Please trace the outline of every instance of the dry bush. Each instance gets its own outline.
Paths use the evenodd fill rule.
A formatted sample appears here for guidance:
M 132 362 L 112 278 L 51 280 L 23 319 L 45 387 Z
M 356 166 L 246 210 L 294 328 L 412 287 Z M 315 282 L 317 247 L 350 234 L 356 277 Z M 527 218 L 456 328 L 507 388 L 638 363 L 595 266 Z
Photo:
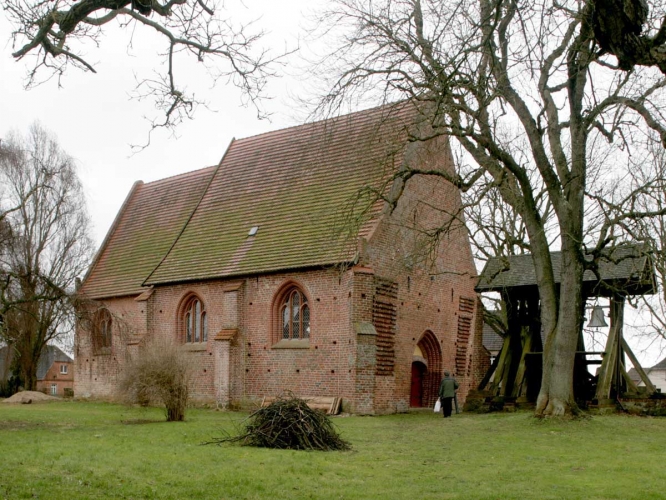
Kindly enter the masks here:
M 141 404 L 154 403 L 164 405 L 167 421 L 180 421 L 184 419 L 189 396 L 188 385 L 192 372 L 192 363 L 185 352 L 181 351 L 177 345 L 171 342 L 163 342 L 153 341 L 144 347 L 137 358 L 129 362 L 120 385 L 121 392 L 128 402 Z
M 244 446 L 249 446 L 282 449 L 313 450 L 330 451 L 351 449 L 350 444 L 340 437 L 329 417 L 322 411 L 313 409 L 308 406 L 307 402 L 292 395 L 286 395 L 267 406 L 256 411 L 249 416 L 243 430 L 237 435 L 218 438 L 203 444 L 239 443 Z

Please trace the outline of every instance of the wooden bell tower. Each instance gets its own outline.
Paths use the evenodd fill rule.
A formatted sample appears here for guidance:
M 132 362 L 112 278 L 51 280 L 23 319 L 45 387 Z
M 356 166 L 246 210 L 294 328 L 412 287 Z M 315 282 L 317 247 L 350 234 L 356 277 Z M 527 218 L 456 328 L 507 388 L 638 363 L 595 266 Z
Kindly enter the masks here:
M 654 271 L 649 257 L 638 245 L 624 245 L 611 250 L 597 262 L 598 275 L 588 270 L 584 275 L 584 299 L 597 301 L 599 297 L 608 298 L 610 305 L 610 328 L 604 351 L 586 351 L 582 329 L 579 333 L 579 341 L 574 364 L 574 397 L 585 405 L 610 406 L 620 402 L 621 397 L 632 396 L 648 397 L 657 391 L 623 337 L 624 309 L 626 297 L 633 295 L 654 294 L 656 290 Z M 538 288 L 530 255 L 490 259 L 481 274 L 476 290 L 480 293 L 495 292 L 500 294 L 505 309 L 506 323 L 501 350 L 476 391 L 467 396 L 470 407 L 482 404 L 498 409 L 533 405 L 536 401 L 541 383 L 543 347 L 546 343 L 541 330 Z M 646 387 L 638 387 L 627 374 L 626 359 L 631 361 Z M 551 256 L 556 277 L 559 276 L 561 259 L 559 252 L 553 252 Z M 601 364 L 595 376 L 590 373 L 588 365 Z

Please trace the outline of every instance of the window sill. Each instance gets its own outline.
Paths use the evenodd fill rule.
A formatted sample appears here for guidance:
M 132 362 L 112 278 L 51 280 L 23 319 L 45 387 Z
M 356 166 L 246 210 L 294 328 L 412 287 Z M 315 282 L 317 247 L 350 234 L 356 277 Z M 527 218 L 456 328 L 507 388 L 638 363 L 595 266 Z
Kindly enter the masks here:
M 206 351 L 207 349 L 207 343 L 185 343 L 187 344 L 183 344 L 182 349 L 186 351 Z
M 301 340 L 293 340 L 285 339 L 278 342 L 271 347 L 274 349 L 310 349 L 310 344 L 309 340 L 305 339 Z

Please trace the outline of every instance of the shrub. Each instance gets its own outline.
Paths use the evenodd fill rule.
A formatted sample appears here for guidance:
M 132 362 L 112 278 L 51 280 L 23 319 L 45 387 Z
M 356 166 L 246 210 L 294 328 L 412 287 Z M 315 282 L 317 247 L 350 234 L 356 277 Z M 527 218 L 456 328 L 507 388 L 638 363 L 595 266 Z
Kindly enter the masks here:
M 180 350 L 178 346 L 171 342 L 160 342 L 154 341 L 144 346 L 136 359 L 130 361 L 120 384 L 121 390 L 128 402 L 142 404 L 149 402 L 164 405 L 167 421 L 184 421 L 189 395 L 188 384 L 192 373 L 190 361 L 186 353 Z

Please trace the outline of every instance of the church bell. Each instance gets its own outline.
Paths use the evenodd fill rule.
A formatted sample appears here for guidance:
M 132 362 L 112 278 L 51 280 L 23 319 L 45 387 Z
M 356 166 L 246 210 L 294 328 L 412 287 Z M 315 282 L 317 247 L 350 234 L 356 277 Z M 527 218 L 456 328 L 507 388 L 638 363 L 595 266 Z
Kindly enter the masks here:
M 596 305 L 591 310 L 590 320 L 587 326 L 589 328 L 594 328 L 607 327 L 608 325 L 605 320 L 604 313 L 602 306 Z

